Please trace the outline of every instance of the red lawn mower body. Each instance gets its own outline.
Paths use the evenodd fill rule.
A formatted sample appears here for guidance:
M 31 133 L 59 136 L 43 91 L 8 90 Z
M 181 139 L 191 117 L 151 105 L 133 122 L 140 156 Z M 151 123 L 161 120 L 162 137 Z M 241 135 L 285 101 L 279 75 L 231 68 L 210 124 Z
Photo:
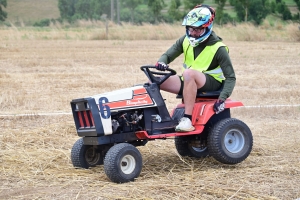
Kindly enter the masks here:
M 71 153 L 71 159 L 74 167 L 85 168 L 93 167 L 97 165 L 104 164 L 105 174 L 114 182 L 121 183 L 131 181 L 138 177 L 142 169 L 142 156 L 136 147 L 145 145 L 149 141 L 169 138 L 174 139 L 176 149 L 181 156 L 188 156 L 198 158 L 212 156 L 217 160 L 226 164 L 235 164 L 241 162 L 248 157 L 252 149 L 253 142 L 252 133 L 246 124 L 239 120 L 231 117 L 230 110 L 232 108 L 243 106 L 242 102 L 229 99 L 225 100 L 225 110 L 217 115 L 213 110 L 213 106 L 221 91 L 214 91 L 197 93 L 192 116 L 192 123 L 196 130 L 189 132 L 175 132 L 175 127 L 183 116 L 185 107 L 183 98 L 181 104 L 177 105 L 170 113 L 167 109 L 165 101 L 161 95 L 159 86 L 169 77 L 176 74 L 175 70 L 167 69 L 166 72 L 155 71 L 155 66 L 142 66 L 141 69 L 151 82 L 148 83 L 110 92 L 72 100 L 71 105 L 74 121 L 78 136 L 81 137 L 73 146 Z M 177 96 L 177 98 L 182 98 L 182 96 Z

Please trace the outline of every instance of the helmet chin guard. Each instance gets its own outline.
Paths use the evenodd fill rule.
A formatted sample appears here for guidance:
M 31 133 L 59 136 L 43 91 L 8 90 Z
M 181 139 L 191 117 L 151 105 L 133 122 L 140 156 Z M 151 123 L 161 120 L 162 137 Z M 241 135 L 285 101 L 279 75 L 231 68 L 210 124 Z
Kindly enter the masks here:
M 192 47 L 195 47 L 206 40 L 210 35 L 212 31 L 212 27 L 211 29 L 206 28 L 205 32 L 200 36 L 197 38 L 191 36 L 188 29 L 187 31 L 186 29 L 186 35 L 188 38 L 189 42 Z

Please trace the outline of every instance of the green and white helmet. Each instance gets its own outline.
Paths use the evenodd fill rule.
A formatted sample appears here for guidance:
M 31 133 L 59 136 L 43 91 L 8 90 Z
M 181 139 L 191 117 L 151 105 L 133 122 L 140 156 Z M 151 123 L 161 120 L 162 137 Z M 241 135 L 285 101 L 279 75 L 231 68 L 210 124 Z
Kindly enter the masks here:
M 198 5 L 190 11 L 185 17 L 182 23 L 183 26 L 186 26 L 186 36 L 188 37 L 190 44 L 194 47 L 198 45 L 207 39 L 210 35 L 212 31 L 213 26 L 213 22 L 215 15 L 215 10 L 211 7 L 207 5 Z M 188 29 L 190 27 L 198 27 L 205 28 L 205 32 L 197 38 L 191 37 L 190 32 Z

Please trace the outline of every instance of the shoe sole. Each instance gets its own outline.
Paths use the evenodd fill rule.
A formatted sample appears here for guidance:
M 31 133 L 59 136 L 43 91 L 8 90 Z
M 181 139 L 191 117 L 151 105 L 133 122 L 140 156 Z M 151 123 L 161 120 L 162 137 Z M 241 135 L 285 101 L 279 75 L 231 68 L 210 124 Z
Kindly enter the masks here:
M 194 129 L 196 128 L 192 127 L 189 129 L 175 129 L 176 132 L 188 132 L 196 130 Z

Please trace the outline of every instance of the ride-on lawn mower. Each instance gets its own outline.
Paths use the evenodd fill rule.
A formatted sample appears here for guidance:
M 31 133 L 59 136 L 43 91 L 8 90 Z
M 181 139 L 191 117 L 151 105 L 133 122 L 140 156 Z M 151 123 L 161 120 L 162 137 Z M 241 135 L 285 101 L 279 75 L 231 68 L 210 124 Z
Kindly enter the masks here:
M 142 85 L 138 85 L 128 88 L 84 98 L 76 99 L 70 101 L 77 132 L 81 138 L 74 143 L 71 152 L 71 159 L 74 167 L 83 168 L 87 168 L 103 164 L 106 175 L 112 182 L 121 183 L 132 181 L 139 176 L 142 169 L 142 157 L 136 146 L 143 146 L 149 141 L 159 139 L 174 138 L 177 151 L 182 156 L 187 156 L 199 158 L 208 156 L 208 154 L 223 164 L 234 164 L 239 163 L 246 159 L 252 150 L 253 140 L 252 133 L 246 124 L 239 120 L 231 117 L 230 108 L 244 105 L 240 102 L 227 99 L 225 103 L 225 110 L 217 115 L 213 110 L 213 106 L 221 91 L 206 92 L 197 94 L 192 116 L 192 123 L 196 130 L 189 132 L 175 132 L 175 127 L 184 114 L 184 99 L 170 114 L 161 95 L 159 86 L 172 75 L 176 74 L 175 70 L 169 69 L 163 72 L 155 70 L 155 66 L 142 66 L 141 69 L 146 75 L 151 83 L 146 83 Z M 177 99 L 182 97 L 177 95 Z

